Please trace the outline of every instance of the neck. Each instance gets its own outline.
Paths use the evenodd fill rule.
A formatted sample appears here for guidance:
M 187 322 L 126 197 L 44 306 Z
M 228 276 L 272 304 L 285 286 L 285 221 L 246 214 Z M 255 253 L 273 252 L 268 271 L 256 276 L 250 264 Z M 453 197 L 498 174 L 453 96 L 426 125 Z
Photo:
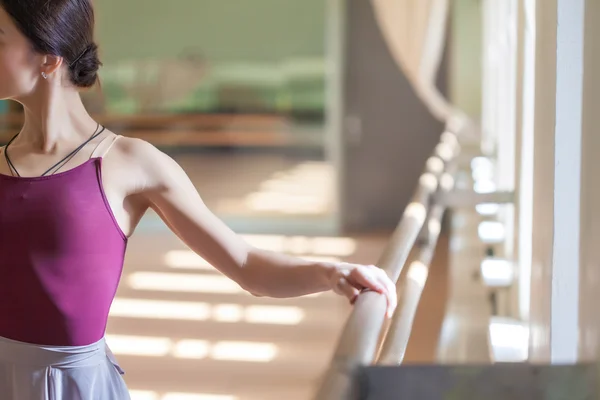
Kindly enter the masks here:
M 25 113 L 25 122 L 22 130 L 17 140 L 21 143 L 39 151 L 46 153 L 54 152 L 64 143 L 69 145 L 73 142 L 79 142 L 84 138 L 88 138 L 96 128 L 97 124 L 87 112 L 77 91 L 72 88 L 57 87 L 53 88 L 48 85 L 47 89 L 32 98 L 22 101 Z

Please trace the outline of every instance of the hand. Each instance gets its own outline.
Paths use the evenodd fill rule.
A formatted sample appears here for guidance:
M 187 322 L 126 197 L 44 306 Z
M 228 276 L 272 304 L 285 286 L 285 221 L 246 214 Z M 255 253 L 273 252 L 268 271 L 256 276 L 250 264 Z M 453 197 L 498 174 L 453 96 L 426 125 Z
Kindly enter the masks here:
M 397 297 L 395 285 L 382 269 L 373 265 L 361 265 L 344 263 L 336 264 L 331 281 L 331 286 L 334 292 L 347 297 L 353 305 L 360 292 L 371 290 L 385 295 L 387 299 L 387 318 L 391 317 L 397 305 Z

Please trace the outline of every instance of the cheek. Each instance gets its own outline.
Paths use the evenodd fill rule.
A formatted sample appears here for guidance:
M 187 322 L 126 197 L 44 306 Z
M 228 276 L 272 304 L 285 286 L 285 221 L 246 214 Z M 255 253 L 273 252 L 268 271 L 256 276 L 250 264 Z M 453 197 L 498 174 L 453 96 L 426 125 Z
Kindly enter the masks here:
M 32 92 L 37 78 L 35 63 L 30 54 L 27 54 L 19 49 L 10 49 L 0 44 L 0 99 L 15 98 L 22 97 Z

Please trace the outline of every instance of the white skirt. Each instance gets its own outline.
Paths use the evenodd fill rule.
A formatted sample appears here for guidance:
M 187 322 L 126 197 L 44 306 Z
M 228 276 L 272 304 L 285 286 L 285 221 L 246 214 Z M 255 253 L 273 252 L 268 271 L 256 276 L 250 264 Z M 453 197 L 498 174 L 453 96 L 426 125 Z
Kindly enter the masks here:
M 0 399 L 5 400 L 131 400 L 123 376 L 124 372 L 117 363 L 104 338 L 95 343 L 84 346 L 42 346 L 11 340 L 0 336 Z

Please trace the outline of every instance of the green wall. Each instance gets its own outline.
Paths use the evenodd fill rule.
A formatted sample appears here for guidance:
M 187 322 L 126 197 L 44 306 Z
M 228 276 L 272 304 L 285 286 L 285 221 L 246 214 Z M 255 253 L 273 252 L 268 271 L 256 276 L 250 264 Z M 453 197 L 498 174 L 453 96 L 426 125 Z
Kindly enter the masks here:
M 482 6 L 480 1 L 468 0 L 453 0 L 451 4 L 451 33 L 450 56 L 450 96 L 453 103 L 473 117 L 479 119 L 481 112 L 482 70 Z
M 104 63 L 134 58 L 170 58 L 179 56 L 188 49 L 199 50 L 209 61 L 218 62 L 244 61 L 249 62 L 275 62 L 290 58 L 320 57 L 324 56 L 325 4 L 322 0 L 159 0 L 103 0 L 96 3 L 98 29 L 97 33 Z

